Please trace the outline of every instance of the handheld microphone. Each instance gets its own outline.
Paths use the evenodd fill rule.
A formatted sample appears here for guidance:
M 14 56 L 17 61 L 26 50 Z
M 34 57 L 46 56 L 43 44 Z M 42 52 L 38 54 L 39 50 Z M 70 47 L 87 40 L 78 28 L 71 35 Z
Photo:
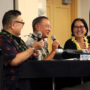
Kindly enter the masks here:
M 27 47 L 33 46 L 32 45 L 34 42 L 37 38 L 37 35 L 36 34 L 33 34 L 29 35 L 28 36 L 28 40 L 25 42 Z M 32 38 L 31 39 L 31 35 L 35 38 L 35 40 Z
M 30 38 L 30 35 L 28 35 L 29 37 L 27 41 L 26 42 L 27 47 L 33 46 L 31 45 L 33 44 L 35 40 L 32 38 Z M 35 39 L 37 39 L 37 41 L 40 41 L 42 37 L 42 33 L 40 32 L 36 33 L 38 34 L 32 34 Z
M 40 41 L 42 38 L 42 33 L 39 31 L 37 34 L 37 41 Z
M 51 37 L 51 38 L 53 41 L 57 39 L 56 38 L 53 34 Z M 58 49 L 62 49 L 62 48 L 59 44 Z

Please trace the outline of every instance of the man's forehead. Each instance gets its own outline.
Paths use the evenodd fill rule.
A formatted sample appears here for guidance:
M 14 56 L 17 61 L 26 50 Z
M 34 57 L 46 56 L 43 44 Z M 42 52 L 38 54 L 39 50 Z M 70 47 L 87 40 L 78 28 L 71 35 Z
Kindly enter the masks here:
M 39 23 L 50 23 L 49 20 L 43 20 Z
M 20 15 L 15 19 L 18 20 L 23 21 L 23 19 L 21 15 Z
M 41 22 L 50 21 L 47 19 L 42 19 Z

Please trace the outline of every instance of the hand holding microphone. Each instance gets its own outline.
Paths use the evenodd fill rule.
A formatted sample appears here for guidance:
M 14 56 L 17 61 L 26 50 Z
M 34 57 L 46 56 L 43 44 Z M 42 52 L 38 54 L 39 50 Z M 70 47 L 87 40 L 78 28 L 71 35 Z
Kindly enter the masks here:
M 51 37 L 54 42 L 56 39 L 56 38 L 53 34 Z M 59 41 L 57 41 L 58 43 L 58 48 L 61 49 L 63 48 L 61 47 Z
M 37 50 L 43 48 L 44 46 L 44 41 L 40 39 L 42 39 L 42 34 L 43 33 L 39 32 L 37 34 L 37 41 L 34 42 L 32 46 Z
M 59 41 L 55 39 L 57 38 L 53 35 L 52 34 L 51 39 L 53 40 L 52 47 L 53 52 L 54 51 L 59 48 L 62 48 L 60 45 Z
M 42 33 L 39 31 L 37 34 L 37 41 L 40 41 L 42 38 Z

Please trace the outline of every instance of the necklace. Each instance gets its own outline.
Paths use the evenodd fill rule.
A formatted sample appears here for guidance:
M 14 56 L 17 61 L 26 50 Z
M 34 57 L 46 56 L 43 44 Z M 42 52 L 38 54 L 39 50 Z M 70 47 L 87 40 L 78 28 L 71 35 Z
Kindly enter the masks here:
M 81 50 L 82 49 L 77 41 L 74 36 L 71 38 L 74 43 L 75 43 L 78 50 Z M 85 42 L 85 47 L 87 50 L 88 46 L 88 42 L 87 37 L 84 36 L 83 38 Z
M 39 50 L 39 54 L 40 54 L 38 58 L 41 60 L 46 57 L 49 53 L 48 49 L 48 45 L 46 41 L 44 41 L 44 47 L 43 48 Z M 37 40 L 37 35 L 33 34 L 31 34 L 31 38 L 34 38 L 32 39 Z
M 18 43 L 16 39 L 13 38 L 13 35 L 5 31 L 4 31 L 0 32 L 0 33 L 5 35 L 11 39 L 18 48 L 19 49 L 23 51 L 27 49 L 27 48 L 24 42 L 22 42 L 24 41 L 20 39 L 20 43 Z

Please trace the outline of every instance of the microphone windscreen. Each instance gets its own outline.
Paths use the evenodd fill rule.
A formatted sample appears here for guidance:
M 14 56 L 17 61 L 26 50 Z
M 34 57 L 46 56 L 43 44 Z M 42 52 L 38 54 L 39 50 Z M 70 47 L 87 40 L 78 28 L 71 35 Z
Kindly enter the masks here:
M 51 37 L 51 38 L 53 41 L 57 39 L 56 38 L 53 34 Z
M 42 37 L 42 33 L 39 31 L 37 34 L 38 41 L 40 41 Z
M 56 38 L 53 34 L 51 37 L 51 38 L 53 41 L 57 39 Z M 63 49 L 62 48 L 59 44 L 58 47 L 59 49 Z

